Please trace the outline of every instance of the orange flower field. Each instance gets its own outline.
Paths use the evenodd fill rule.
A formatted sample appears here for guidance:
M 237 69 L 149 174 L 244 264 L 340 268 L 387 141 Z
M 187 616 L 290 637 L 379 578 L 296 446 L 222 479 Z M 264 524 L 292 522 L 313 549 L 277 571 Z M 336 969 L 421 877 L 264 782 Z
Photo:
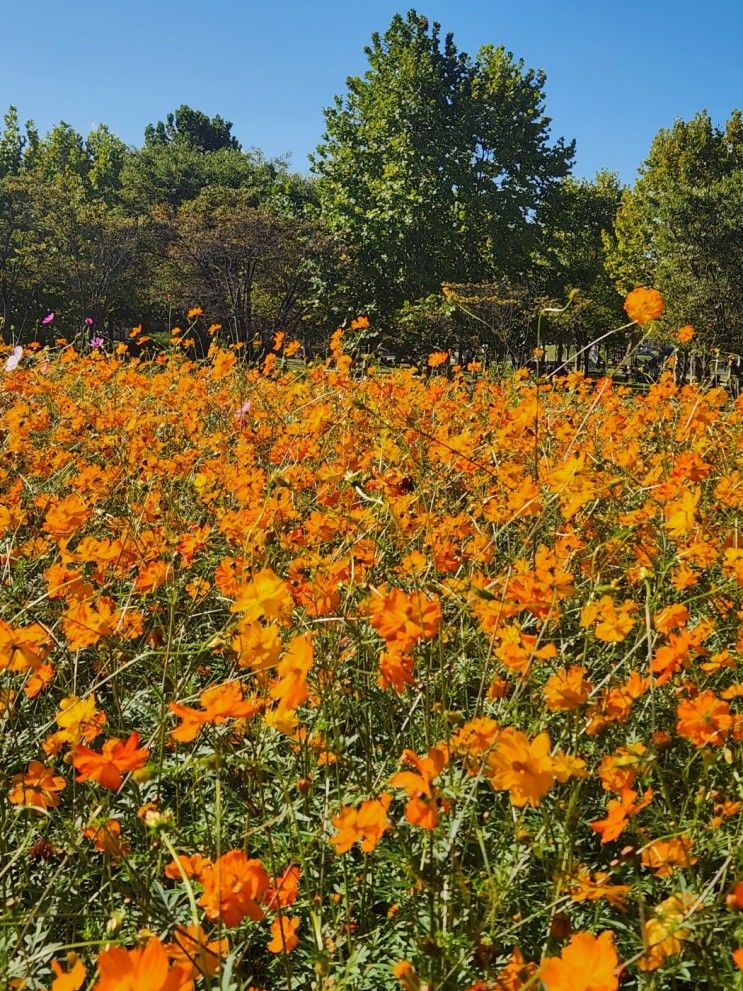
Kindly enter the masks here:
M 310 991 L 577 991 L 743 988 L 743 404 L 720 389 L 676 384 L 670 371 L 644 393 L 574 373 L 537 384 L 527 369 L 502 382 L 434 353 L 423 371 L 358 369 L 337 331 L 326 362 L 288 364 L 282 335 L 260 368 L 248 368 L 235 350 L 214 344 L 207 361 L 192 361 L 178 348 L 149 357 L 31 348 L 0 372 L 0 512 L 1 978 L 9 988 L 63 991 Z M 657 300 L 643 297 L 627 311 L 641 325 L 657 316 Z

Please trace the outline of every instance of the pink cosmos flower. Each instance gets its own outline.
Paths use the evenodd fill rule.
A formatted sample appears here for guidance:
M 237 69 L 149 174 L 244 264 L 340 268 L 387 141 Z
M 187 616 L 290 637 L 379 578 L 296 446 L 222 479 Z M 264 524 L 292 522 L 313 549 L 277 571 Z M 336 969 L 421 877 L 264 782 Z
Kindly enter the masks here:
M 5 371 L 13 371 L 18 365 L 23 355 L 23 347 L 19 346 L 14 347 L 11 353 L 6 360 L 5 365 Z
M 247 415 L 250 411 L 252 409 L 252 405 L 250 401 L 246 401 L 236 412 L 235 414 L 241 426 L 245 423 Z

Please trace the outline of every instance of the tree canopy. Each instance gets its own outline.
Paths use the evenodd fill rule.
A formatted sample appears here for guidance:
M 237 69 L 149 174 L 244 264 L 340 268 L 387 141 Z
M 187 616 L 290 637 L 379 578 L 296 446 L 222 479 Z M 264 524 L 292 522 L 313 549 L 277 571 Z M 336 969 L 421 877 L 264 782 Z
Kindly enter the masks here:
M 325 220 L 359 247 L 361 276 L 368 306 L 388 313 L 404 303 L 437 290 L 445 279 L 463 282 L 524 273 L 538 235 L 537 215 L 551 187 L 570 172 L 574 143 L 550 142 L 550 120 L 544 112 L 544 72 L 528 69 L 502 47 L 484 46 L 474 59 L 456 47 L 451 33 L 442 38 L 440 26 L 411 10 L 406 17 L 396 15 L 385 35 L 375 34 L 365 51 L 370 65 L 363 77 L 348 77 L 346 94 L 325 111 L 326 134 L 313 159 L 313 169 L 320 179 L 319 193 Z
M 714 125 L 708 113 L 702 111 L 688 121 L 677 120 L 670 129 L 662 129 L 655 138 L 633 188 L 625 190 L 616 219 L 615 236 L 606 238 L 608 270 L 622 292 L 639 284 L 654 285 L 666 296 L 669 321 L 679 325 L 691 323 L 708 343 L 741 351 L 743 338 L 743 208 L 743 117 L 736 109 L 722 128 Z
M 231 132 L 233 125 L 218 115 L 211 118 L 206 114 L 182 104 L 176 111 L 168 114 L 165 121 L 160 121 L 145 128 L 145 146 L 151 146 L 178 143 L 182 143 L 195 150 L 203 152 L 217 151 L 225 147 L 240 152 L 241 145 Z

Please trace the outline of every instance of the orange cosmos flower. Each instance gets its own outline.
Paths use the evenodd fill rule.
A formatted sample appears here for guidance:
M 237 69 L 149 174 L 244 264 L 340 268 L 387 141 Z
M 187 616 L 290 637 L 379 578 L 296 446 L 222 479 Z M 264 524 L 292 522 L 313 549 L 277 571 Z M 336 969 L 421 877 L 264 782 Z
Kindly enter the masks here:
M 539 805 L 541 798 L 552 786 L 554 779 L 553 761 L 550 756 L 551 743 L 548 733 L 541 733 L 532 741 L 521 731 L 508 727 L 499 734 L 494 750 L 488 756 L 487 767 L 490 783 L 495 790 L 509 790 L 511 803 L 518 808 L 528 804 L 534 806 Z
M 687 344 L 693 339 L 695 332 L 693 325 L 684 325 L 678 330 L 677 337 L 680 344 Z
M 621 794 L 625 789 L 633 789 L 637 775 L 645 772 L 649 765 L 647 750 L 644 744 L 638 742 L 618 749 L 614 754 L 610 754 L 602 758 L 597 773 L 604 790 L 611 791 Z
M 52 983 L 50 991 L 79 991 L 85 981 L 86 973 L 86 969 L 82 962 L 75 954 L 71 954 L 72 959 L 68 959 L 68 963 L 71 964 L 70 969 L 65 972 L 57 960 L 51 960 L 51 968 L 56 976 Z
M 464 756 L 466 765 L 471 773 L 477 773 L 482 762 L 476 758 L 481 758 L 487 754 L 497 739 L 500 729 L 499 724 L 493 719 L 489 717 L 477 717 L 465 723 L 452 737 L 450 743 L 451 751 Z
M 642 866 L 646 867 L 654 871 L 657 876 L 662 877 L 671 875 L 675 867 L 688 867 L 696 863 L 698 859 L 690 854 L 694 842 L 690 837 L 681 835 L 667 840 L 655 840 L 642 850 L 641 859 Z
M 368 853 L 375 849 L 382 836 L 392 825 L 386 814 L 392 798 L 388 793 L 383 793 L 379 799 L 370 799 L 362 802 L 359 808 L 345 807 L 332 819 L 332 824 L 339 831 L 330 840 L 339 854 L 345 853 L 358 841 L 363 852 Z
M 424 991 L 424 988 L 429 991 L 429 986 L 422 983 L 420 978 L 411 963 L 406 960 L 402 960 L 393 965 L 392 970 L 393 976 L 398 980 L 403 991 Z
M 379 662 L 379 670 L 378 685 L 383 688 L 393 688 L 397 693 L 402 693 L 407 685 L 414 684 L 413 674 L 414 662 L 412 657 L 394 650 L 386 650 L 381 652 Z
M 190 742 L 197 736 L 203 726 L 210 723 L 217 725 L 223 724 L 228 718 L 237 719 L 249 718 L 257 713 L 263 705 L 253 697 L 244 700 L 242 685 L 236 680 L 212 686 L 200 694 L 199 699 L 201 710 L 189 707 L 179 703 L 169 703 L 169 709 L 183 722 L 169 734 L 173 740 L 179 742 Z
M 278 700 L 277 712 L 281 714 L 294 710 L 308 698 L 307 678 L 313 662 L 312 636 L 306 634 L 293 637 L 287 650 L 277 666 L 278 679 L 270 690 L 271 697 Z
M 501 641 L 495 650 L 495 654 L 509 671 L 515 672 L 526 678 L 529 674 L 533 659 L 542 651 L 534 651 L 535 639 L 523 633 L 521 626 L 517 623 L 513 623 L 501 628 L 496 635 Z
M 300 869 L 295 865 L 289 865 L 280 877 L 272 879 L 264 897 L 267 908 L 272 909 L 289 907 L 296 901 L 299 891 Z
M 263 617 L 270 619 L 282 619 L 287 617 L 293 609 L 293 602 L 288 584 L 282 580 L 270 569 L 266 568 L 256 573 L 249 582 L 239 587 L 235 596 L 236 600 L 231 608 L 233 612 L 241 613 L 244 620 L 254 621 Z
M 438 631 L 441 619 L 441 608 L 437 598 L 429 598 L 420 592 L 406 593 L 398 588 L 381 588 L 375 590 L 366 604 L 370 615 L 370 623 L 386 641 L 389 648 L 405 654 L 419 641 L 432 639 Z
M 656 629 L 660 632 L 666 635 L 676 628 L 685 626 L 689 617 L 689 612 L 688 607 L 682 604 L 676 603 L 665 607 L 653 615 L 653 621 Z
M 33 699 L 54 679 L 55 669 L 52 664 L 42 664 L 40 667 L 36 668 L 28 678 L 23 689 L 25 695 L 29 698 Z
M 636 803 L 637 793 L 631 789 L 623 789 L 618 800 L 610 800 L 607 807 L 607 815 L 605 819 L 594 821 L 590 823 L 591 828 L 601 836 L 601 842 L 606 843 L 616 839 L 624 830 L 630 818 L 636 815 L 650 803 L 654 794 L 651 788 L 647 790 L 640 801 Z
M 187 319 L 191 320 L 198 317 L 203 315 L 203 310 L 201 306 L 197 306 L 190 308 L 187 312 Z
M 679 954 L 683 948 L 683 943 L 689 935 L 689 929 L 683 926 L 687 914 L 696 900 L 694 895 L 689 892 L 677 895 L 673 895 L 656 906 L 651 918 L 646 921 L 643 927 L 643 937 L 646 948 L 646 952 L 639 962 L 639 969 L 643 971 L 653 971 L 662 966 L 668 956 Z
M 280 914 L 271 924 L 270 929 L 272 938 L 267 947 L 269 951 L 275 954 L 282 953 L 291 953 L 298 944 L 296 932 L 300 924 L 300 918 L 291 918 Z
M 181 854 L 167 865 L 164 872 L 167 877 L 176 880 L 181 880 L 184 875 L 189 879 L 200 875 L 206 867 L 210 865 L 211 861 L 199 854 L 195 854 L 190 856 Z
M 193 984 L 186 969 L 176 964 L 170 966 L 165 948 L 157 937 L 152 937 L 144 947 L 131 950 L 116 947 L 103 951 L 98 958 L 99 979 L 91 991 L 191 991 Z
M 690 664 L 692 656 L 707 652 L 700 646 L 706 632 L 701 623 L 692 631 L 683 628 L 679 633 L 669 633 L 668 642 L 658 647 L 651 659 L 650 670 L 657 676 L 657 683 L 662 685 L 669 681 L 673 675 Z
M 238 656 L 238 664 L 242 667 L 249 667 L 256 671 L 260 671 L 275 666 L 279 659 L 281 648 L 280 630 L 277 625 L 271 625 L 265 626 L 259 622 L 241 620 L 238 626 L 236 635 L 232 641 L 231 646 Z
M 609 872 L 599 871 L 592 875 L 586 867 L 579 869 L 577 876 L 571 886 L 570 895 L 573 902 L 605 900 L 624 912 L 626 906 L 627 898 L 631 890 L 631 885 L 610 884 L 611 876 Z
M 665 307 L 663 298 L 657 290 L 649 288 L 640 287 L 631 291 L 626 297 L 624 303 L 624 308 L 630 320 L 642 325 L 658 318 L 663 314 Z
M 728 908 L 743 911 L 743 881 L 738 881 L 731 893 L 726 896 L 726 904 Z
M 78 773 L 77 782 L 83 782 L 89 780 L 95 781 L 108 790 L 117 791 L 121 786 L 124 774 L 144 767 L 151 752 L 146 748 L 138 748 L 140 737 L 137 732 L 133 732 L 125 741 L 115 738 L 105 741 L 101 754 L 81 745 L 75 748 L 72 762 Z
M 149 593 L 155 591 L 162 586 L 169 576 L 171 569 L 171 565 L 164 561 L 160 560 L 155 560 L 143 565 L 140 569 L 135 582 L 135 591 L 143 593 Z
M 523 988 L 532 986 L 534 977 L 538 970 L 537 965 L 526 961 L 518 947 L 514 947 L 509 960 L 498 972 L 494 984 L 489 981 L 478 981 L 466 991 L 522 991 Z
M 86 520 L 89 514 L 88 508 L 78 494 L 74 493 L 56 502 L 47 512 L 44 522 L 44 530 L 56 539 L 69 537 L 79 529 Z
M 12 672 L 23 672 L 39 668 L 49 651 L 48 642 L 50 637 L 45 630 L 37 624 L 15 628 L 0 619 L 0 671 L 5 670 Z
M 577 708 L 586 701 L 591 690 L 591 684 L 586 678 L 586 671 L 582 666 L 572 665 L 569 669 L 565 669 L 552 675 L 546 684 L 544 690 L 547 707 L 550 711 L 571 711 Z
M 638 607 L 630 600 L 626 600 L 622 606 L 617 609 L 610 595 L 604 595 L 597 601 L 589 603 L 582 608 L 580 616 L 581 626 L 587 627 L 595 622 L 596 626 L 594 631 L 596 638 L 604 642 L 615 643 L 623 641 L 636 623 L 630 614 Z
M 203 907 L 207 918 L 213 921 L 219 919 L 228 927 L 237 926 L 246 916 L 258 922 L 264 917 L 258 902 L 263 899 L 270 882 L 269 878 L 260 860 L 248 858 L 242 850 L 232 850 L 220 857 L 216 862 L 205 867 L 199 876 L 204 891 L 197 904 Z
M 700 747 L 707 745 L 719 746 L 723 744 L 732 726 L 733 722 L 728 703 L 720 699 L 710 691 L 706 690 L 695 697 L 681 702 L 677 709 L 677 733 Z
M 690 532 L 696 524 L 696 514 L 701 495 L 701 491 L 698 486 L 691 489 L 685 489 L 679 497 L 666 503 L 664 510 L 665 521 L 662 526 L 672 538 L 681 538 Z
M 743 971 L 743 947 L 742 947 L 735 950 L 732 955 L 734 963 L 739 970 Z
M 42 810 L 59 806 L 59 800 L 58 793 L 66 787 L 66 782 L 61 776 L 55 775 L 53 769 L 45 766 L 40 761 L 31 761 L 26 772 L 14 775 L 13 780 L 13 786 L 9 794 L 9 800 L 11 804 L 25 806 Z
M 121 859 L 128 851 L 130 845 L 121 837 L 121 822 L 116 819 L 109 819 L 99 826 L 92 826 L 83 830 L 83 836 L 93 842 L 96 849 L 112 859 Z
M 224 939 L 209 941 L 208 937 L 200 925 L 177 926 L 173 933 L 173 942 L 166 944 L 165 948 L 169 958 L 186 972 L 193 981 L 201 977 L 212 978 L 218 971 L 222 961 L 229 951 L 228 941 Z
M 617 972 L 619 962 L 613 940 L 613 935 L 609 930 L 596 937 L 587 932 L 576 933 L 570 940 L 569 944 L 561 953 L 560 957 L 549 957 L 544 959 L 540 972 L 540 978 L 548 991 L 616 991 L 619 986 Z
M 438 821 L 438 810 L 437 793 L 433 786 L 433 782 L 441 773 L 448 764 L 449 752 L 445 744 L 440 744 L 430 749 L 426 757 L 421 757 L 409 750 L 405 750 L 401 757 L 401 762 L 411 764 L 416 768 L 417 772 L 403 771 L 396 773 L 390 780 L 391 787 L 401 788 L 406 791 L 410 799 L 406 805 L 405 815 L 408 822 L 429 830 L 434 829 Z
M 427 361 L 428 367 L 433 368 L 441 366 L 449 360 L 449 352 L 445 351 L 440 351 L 429 354 Z
M 17 506 L 6 506 L 0 505 L 0 534 L 9 529 L 16 529 L 26 522 L 27 517 L 24 511 Z
M 570 778 L 575 777 L 582 778 L 587 776 L 587 769 L 585 761 L 583 759 L 557 751 L 552 757 L 552 772 L 556 780 L 561 783 L 567 782 Z
M 106 720 L 105 714 L 96 710 L 95 696 L 91 694 L 84 699 L 72 696 L 62 699 L 55 717 L 59 730 L 45 739 L 43 749 L 48 754 L 58 753 L 65 744 L 75 745 L 82 741 L 89 743 L 99 735 Z
M 351 329 L 354 330 L 368 329 L 370 322 L 368 318 L 364 315 L 359 315 L 351 321 Z
M 113 601 L 106 597 L 102 597 L 96 602 L 85 600 L 73 601 L 62 617 L 62 627 L 71 650 L 79 650 L 95 644 L 103 637 L 111 636 L 115 631 L 119 616 Z

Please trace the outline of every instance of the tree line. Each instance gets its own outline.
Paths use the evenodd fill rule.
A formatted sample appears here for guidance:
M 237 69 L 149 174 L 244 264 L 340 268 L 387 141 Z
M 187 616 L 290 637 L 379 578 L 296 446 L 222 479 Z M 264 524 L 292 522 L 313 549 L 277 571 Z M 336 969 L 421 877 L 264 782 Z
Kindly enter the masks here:
M 522 362 L 534 344 L 539 311 L 571 305 L 542 324 L 542 340 L 579 349 L 611 327 L 623 324 L 622 297 L 634 285 L 654 285 L 667 297 L 667 333 L 691 322 L 702 344 L 728 352 L 743 351 L 743 121 L 738 110 L 720 127 L 703 111 L 658 133 L 633 187 L 623 187 L 615 173 L 601 170 L 592 181 L 572 176 L 575 142 L 553 137 L 545 106 L 545 76 L 502 48 L 486 44 L 473 57 L 457 48 L 452 37 L 412 9 L 370 40 L 365 75 L 348 78 L 346 90 L 325 112 L 325 133 L 306 176 L 290 170 L 288 162 L 242 146 L 227 120 L 184 106 L 145 128 L 142 146 L 130 147 L 103 124 L 85 137 L 63 122 L 43 137 L 10 107 L 0 137 L 0 318 L 5 338 L 21 342 L 89 326 L 104 339 L 119 340 L 136 323 L 152 334 L 181 322 L 190 307 L 203 309 L 203 324 L 193 328 L 198 348 L 208 347 L 210 326 L 253 354 L 266 348 L 279 328 L 302 342 L 308 355 L 323 345 L 329 329 L 360 313 L 371 317 L 363 347 L 406 358 L 445 348 L 465 360 L 479 355 Z M 58 317 L 41 328 L 40 319 L 53 312 Z

